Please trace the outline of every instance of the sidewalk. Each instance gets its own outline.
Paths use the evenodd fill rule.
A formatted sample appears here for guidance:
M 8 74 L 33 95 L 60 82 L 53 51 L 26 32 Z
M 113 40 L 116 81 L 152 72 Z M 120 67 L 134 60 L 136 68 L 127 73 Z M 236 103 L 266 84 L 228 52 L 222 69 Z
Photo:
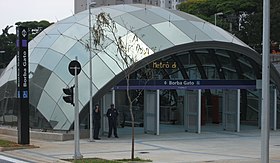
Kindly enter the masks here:
M 154 135 L 142 134 L 137 133 L 135 137 L 135 157 L 153 160 L 153 163 L 201 163 L 205 162 L 228 163 L 253 163 L 260 162 L 261 144 L 260 130 L 257 129 L 238 132 L 220 131 L 210 132 L 205 131 L 200 134 L 184 132 L 168 133 L 164 133 L 158 136 Z M 60 159 L 71 159 L 74 155 L 74 141 L 45 141 L 32 139 L 31 144 L 41 148 L 25 149 L 2 152 L 6 155 L 21 158 L 33 162 L 42 162 L 46 163 L 65 162 Z M 97 140 L 94 142 L 89 142 L 88 139 L 80 139 L 80 151 L 84 158 L 95 157 L 107 159 L 117 159 L 130 158 L 131 154 L 131 136 L 120 129 L 119 134 L 120 138 L 108 138 L 105 136 L 101 136 L 101 140 Z M 270 131 L 270 163 L 280 163 L 280 131 Z M 4 135 L 0 135 L 0 139 L 16 140 L 16 137 Z

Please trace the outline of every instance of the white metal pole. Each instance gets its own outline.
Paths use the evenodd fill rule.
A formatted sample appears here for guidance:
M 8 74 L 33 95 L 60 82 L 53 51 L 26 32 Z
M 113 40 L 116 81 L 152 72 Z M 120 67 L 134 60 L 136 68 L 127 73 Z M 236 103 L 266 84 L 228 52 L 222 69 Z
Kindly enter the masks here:
M 215 27 L 216 25 L 216 20 L 217 14 L 216 13 L 214 14 L 215 20 Z
M 202 133 L 201 132 L 201 89 L 199 89 L 198 92 L 198 134 Z
M 156 90 L 156 110 L 157 108 L 156 113 L 156 117 L 157 115 L 156 120 L 156 126 L 157 132 L 156 130 L 156 135 L 159 135 L 159 128 L 160 124 L 159 126 L 160 116 L 159 118 L 160 112 L 160 91 L 158 90 Z
M 112 93 L 112 104 L 115 104 L 115 90 L 113 88 Z
M 79 159 L 83 157 L 80 152 L 79 140 L 80 140 L 79 123 L 79 106 L 78 95 L 79 97 L 78 90 L 78 82 L 77 67 L 75 67 L 75 93 L 74 91 L 75 99 L 75 103 L 74 101 L 75 107 L 75 119 L 74 128 L 75 126 L 74 130 L 76 131 L 74 131 L 75 147 L 75 152 L 74 157 L 75 159 Z
M 90 109 L 90 136 L 89 141 L 93 141 L 93 110 L 92 93 L 92 35 L 91 31 L 92 33 L 91 27 L 92 29 L 91 20 L 91 8 L 90 4 L 88 4 L 89 18 L 89 68 L 90 66 L 89 74 L 90 78 L 89 82 L 90 81 L 89 85 L 90 93 L 89 98 L 90 106 L 89 111 Z
M 269 113 L 270 109 L 270 96 L 269 91 L 270 93 L 270 87 L 269 83 L 270 79 L 270 55 L 269 57 L 270 49 L 270 0 L 263 0 L 263 46 L 262 55 L 263 61 L 262 72 L 262 116 L 261 121 L 262 119 L 261 132 L 261 162 L 264 163 L 268 163 L 269 161 L 269 134 L 270 126 L 269 128 L 270 117 Z
M 241 103 L 240 98 L 240 89 L 238 89 L 237 92 L 237 122 L 236 120 L 237 125 L 236 123 L 237 127 L 236 132 L 240 132 L 240 101 Z
M 276 132 L 277 128 L 277 89 L 274 89 L 274 115 L 273 113 L 274 117 L 274 121 L 273 130 L 275 130 Z

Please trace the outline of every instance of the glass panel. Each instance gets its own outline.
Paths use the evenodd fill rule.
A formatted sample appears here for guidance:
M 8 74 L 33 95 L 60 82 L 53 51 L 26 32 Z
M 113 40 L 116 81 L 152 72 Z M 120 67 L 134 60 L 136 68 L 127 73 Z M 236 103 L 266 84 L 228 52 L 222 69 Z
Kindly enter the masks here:
M 243 55 L 240 55 L 240 56 L 237 60 L 240 64 L 241 69 L 243 73 L 243 76 L 248 79 L 251 79 L 252 80 L 256 78 L 255 72 L 250 62 L 249 63 L 249 58 Z
M 60 78 L 58 78 L 53 72 L 45 86 L 44 90 L 55 100 L 53 101 L 58 101 L 61 95 L 62 94 L 63 94 L 62 88 L 66 87 L 65 86 L 65 83 L 62 82 Z
M 16 57 L 14 57 L 8 65 L 5 70 L 5 71 L 10 69 L 16 67 Z
M 57 23 L 56 23 L 54 24 L 53 24 L 48 27 L 44 30 L 44 32 L 39 33 L 38 36 L 41 36 L 42 33 L 44 36 L 44 33 L 48 33 L 50 31 L 54 28 L 56 27 Z
M 70 104 L 65 102 L 62 98 L 62 96 L 58 102 L 58 105 L 64 114 L 70 122 L 73 122 L 74 120 L 74 107 Z
M 189 79 L 195 80 L 196 79 L 201 79 L 201 77 L 200 73 L 197 68 L 198 67 L 192 67 L 194 68 L 190 68 L 188 69 Z
M 186 34 L 181 31 L 175 26 L 171 23 L 169 22 L 166 22 L 162 23 L 153 25 L 159 32 L 169 40 L 175 45 L 186 43 L 193 42 L 193 40 L 187 36 L 186 35 Z
M 70 60 L 75 60 L 76 55 L 78 57 L 78 61 L 79 61 L 81 65 L 85 65 L 84 64 L 89 61 L 89 51 L 87 51 L 85 45 L 84 46 L 81 42 L 77 42 L 74 46 L 72 46 L 70 50 L 65 54 Z
M 127 6 L 125 5 L 115 5 L 112 7 L 110 7 L 116 10 L 118 10 L 126 12 L 130 12 L 134 11 L 141 10 L 141 8 L 132 6 L 132 5 Z M 105 6 L 105 13 L 107 9 Z
M 64 35 L 63 35 L 59 37 L 51 47 L 54 50 L 63 54 L 65 54 L 77 41 L 78 40 L 74 38 L 70 38 Z
M 117 32 L 116 30 L 115 34 L 117 38 L 120 36 L 122 37 L 128 34 L 129 33 L 130 33 L 128 29 L 125 28 L 117 23 L 116 22 L 116 26 Z M 110 39 L 115 41 L 114 37 L 111 32 L 104 32 L 104 35 Z
M 40 63 L 43 66 L 49 69 L 49 70 L 53 70 L 58 63 L 60 61 L 63 56 L 61 54 L 49 49 L 45 54 Z
M 220 64 L 224 67 L 226 67 L 234 69 L 234 67 L 231 63 L 231 61 L 230 57 L 227 53 L 226 51 L 217 49 L 216 51 L 216 55 Z
M 137 18 L 129 14 L 124 14 L 115 18 L 114 19 L 117 23 L 121 25 L 127 29 L 131 30 L 135 31 L 134 30 L 147 26 L 148 24 Z
M 92 8 L 92 14 L 93 16 L 99 14 L 101 12 L 110 13 L 111 18 L 113 18 L 120 15 L 124 14 L 125 13 L 121 10 L 116 10 L 115 7 L 116 7 L 115 5 L 113 9 L 112 6 L 108 6 L 110 7 L 108 8 L 104 6 L 105 7 L 99 8 Z M 134 8 L 135 7 L 130 6 L 125 8 L 130 9 L 132 8 L 130 7 Z
M 168 21 L 184 20 L 184 19 L 174 14 L 163 8 L 153 8 L 153 10 L 151 10 L 151 11 L 160 16 Z
M 16 95 L 17 87 L 16 82 L 11 81 L 6 84 L 6 89 L 4 93 L 4 96 L 7 97 L 16 97 L 17 93 Z
M 202 32 L 196 27 L 191 23 L 188 21 L 176 21 L 172 23 L 176 26 L 182 31 L 189 37 L 193 40 L 196 41 L 209 41 L 211 40 L 209 36 Z
M 216 31 L 225 37 L 228 41 L 242 46 L 249 47 L 249 46 L 244 43 L 236 37 L 233 35 L 224 30 L 225 29 L 219 28 L 215 28 Z M 212 26 L 214 26 L 213 24 Z
M 61 35 L 63 33 L 74 24 L 70 23 L 66 23 L 68 24 L 64 23 L 66 24 L 62 23 L 56 23 L 54 28 L 51 29 L 48 33 L 48 35 Z
M 80 39 L 89 32 L 88 26 L 83 26 L 78 24 L 74 24 L 76 25 L 73 25 L 62 34 L 73 39 L 78 40 Z
M 31 79 L 33 76 L 37 68 L 38 64 L 34 64 L 30 63 L 29 66 L 29 78 Z
M 10 69 L 4 72 L 3 73 L 2 75 L 1 73 L 2 77 L 1 75 L 0 86 L 1 86 L 8 82 L 8 80 L 13 70 L 14 71 L 13 69 L 12 69 Z
M 9 77 L 8 81 L 16 80 L 17 78 L 17 73 L 16 68 L 12 68 L 11 71 L 11 73 Z
M 85 25 L 85 26 L 89 32 L 89 20 L 88 16 L 86 17 L 82 18 L 84 19 L 77 20 L 77 24 Z M 92 18 L 92 22 L 90 23 L 95 24 L 93 23 L 95 18 L 94 17 L 93 15 Z
M 51 71 L 45 68 L 40 65 L 38 65 L 36 70 L 31 80 L 30 81 L 30 82 L 34 82 L 37 85 L 42 88 L 44 88 L 45 85 L 48 80 L 50 75 L 51 75 Z
M 106 53 L 102 52 L 104 53 L 99 53 L 98 56 L 100 56 L 100 57 L 106 65 L 108 65 L 114 73 L 115 74 L 117 74 L 121 72 L 121 68 L 116 64 L 116 61 L 119 62 L 115 57 L 117 56 L 115 55 L 108 56 Z M 113 51 L 108 49 L 110 49 L 115 48 L 115 44 L 110 45 L 108 48 L 105 49 L 109 51 L 107 52 L 109 52 Z M 111 57 L 113 56 L 114 58 Z M 113 52 L 112 54 L 114 54 Z
M 213 40 L 220 41 L 226 41 L 227 43 L 227 40 L 219 33 L 215 30 L 213 28 L 213 24 L 211 27 L 210 23 L 200 22 L 190 22 L 193 24 L 199 29 L 207 35 Z
M 42 58 L 46 52 L 48 50 L 45 48 L 35 48 L 30 55 L 30 60 L 29 58 L 30 63 L 39 63 Z
M 71 61 L 68 58 L 64 56 L 60 61 L 54 70 L 54 73 L 62 80 L 68 85 L 73 78 L 74 78 L 70 73 L 68 69 L 68 66 Z
M 165 19 L 154 13 L 149 10 L 141 10 L 133 12 L 129 13 L 135 16 L 136 17 L 137 17 L 142 20 L 149 24 L 155 24 L 160 23 L 166 21 Z
M 148 26 L 148 27 L 140 29 L 141 30 L 135 31 L 135 32 L 140 39 L 147 45 L 149 45 L 149 48 L 153 50 L 154 51 L 160 51 L 166 48 L 168 48 L 174 46 L 169 40 L 168 40 L 160 33 L 154 28 L 152 26 Z
M 79 77 L 79 101 L 80 101 L 82 105 L 84 105 L 89 102 L 90 92 L 89 88 L 90 86 L 89 87 L 90 82 L 88 77 L 83 73 L 85 72 L 81 72 L 78 77 Z M 97 90 L 97 89 L 94 85 L 92 86 L 93 90 Z M 93 75 L 92 77 L 93 79 L 97 77 Z
M 39 101 L 41 96 L 42 90 L 43 92 L 42 88 L 38 87 L 38 85 L 37 85 L 32 82 L 30 82 L 30 87 L 29 85 L 30 89 L 30 98 L 29 96 L 30 104 L 31 104 L 36 107 L 37 107 Z
M 59 125 L 54 128 L 54 129 L 59 130 L 70 130 L 70 128 L 72 124 L 73 123 L 68 122 L 70 121 L 65 121 L 63 125 L 61 126 L 59 126 Z
M 44 32 L 42 32 L 40 33 L 28 43 L 28 49 L 31 50 L 36 47 L 37 47 L 37 44 L 46 36 Z
M 78 77 L 79 77 L 79 100 L 84 106 L 89 100 L 89 91 L 90 91 L 89 89 L 90 85 L 89 87 L 90 82 L 88 77 L 83 73 L 85 72 L 81 72 Z
M 69 23 L 73 24 L 77 21 L 75 20 L 79 20 L 79 17 L 82 16 L 86 16 L 86 15 L 79 13 L 81 14 L 75 14 L 75 16 L 71 16 L 59 21 L 59 24 L 66 24 L 68 23 L 71 24 Z
M 39 101 L 38 105 L 38 109 L 45 118 L 49 121 L 51 116 L 53 113 L 54 109 L 56 105 L 52 98 L 44 91 L 43 91 L 41 95 L 40 101 Z
M 41 47 L 44 48 L 48 48 L 57 40 L 60 35 L 47 35 L 38 43 L 37 48 Z
M 62 127 L 66 124 L 65 123 L 69 122 L 66 117 L 65 115 L 58 106 L 55 109 L 53 114 L 51 118 L 50 119 L 50 125 L 53 127 L 51 128 L 57 129 L 61 129 L 65 127 Z
M 152 54 L 153 54 L 153 52 L 147 45 L 143 43 L 141 39 L 134 39 L 134 34 L 130 33 L 125 36 L 121 38 L 124 43 L 127 43 L 124 46 L 127 48 L 125 49 L 127 54 L 125 55 L 131 56 L 129 57 L 133 59 L 134 63 L 135 62 L 139 61 L 148 56 Z M 128 63 L 129 65 L 133 63 Z M 126 64 L 125 67 L 127 67 Z M 140 49 L 142 50 L 139 50 Z
M 110 68 L 105 65 L 99 57 L 94 57 L 92 62 L 93 64 L 94 65 L 92 70 L 94 78 L 93 77 L 93 82 L 99 90 L 101 88 L 109 81 L 115 76 Z
M 223 68 L 223 71 L 225 75 L 225 79 L 238 79 L 238 76 L 235 69 L 229 69 Z

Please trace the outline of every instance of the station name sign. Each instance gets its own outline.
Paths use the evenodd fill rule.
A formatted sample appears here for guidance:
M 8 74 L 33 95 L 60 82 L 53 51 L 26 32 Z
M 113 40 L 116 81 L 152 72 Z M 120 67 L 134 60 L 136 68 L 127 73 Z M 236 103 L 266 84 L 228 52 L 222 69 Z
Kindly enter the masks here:
M 17 57 L 16 55 L 17 61 L 17 89 L 18 107 L 18 143 L 21 144 L 28 144 L 30 143 L 29 122 L 29 110 L 30 112 L 29 105 L 29 79 L 28 72 L 29 74 L 28 51 L 28 28 L 19 26 L 16 30 L 17 38 L 16 42 L 17 52 Z
M 148 90 L 167 89 L 180 89 L 184 90 L 205 89 L 256 89 L 256 80 L 130 80 L 129 83 L 129 89 L 144 89 Z M 124 80 L 114 87 L 116 89 L 126 89 L 126 81 Z
M 152 63 L 152 68 L 155 69 L 177 69 L 177 63 L 175 62 L 161 61 L 156 61 Z
M 17 49 L 17 88 L 18 92 L 17 94 L 18 98 L 28 99 L 29 97 L 29 89 L 28 66 L 28 28 L 20 27 L 18 27 L 16 33 L 17 31 L 17 36 L 18 38 L 16 42 Z

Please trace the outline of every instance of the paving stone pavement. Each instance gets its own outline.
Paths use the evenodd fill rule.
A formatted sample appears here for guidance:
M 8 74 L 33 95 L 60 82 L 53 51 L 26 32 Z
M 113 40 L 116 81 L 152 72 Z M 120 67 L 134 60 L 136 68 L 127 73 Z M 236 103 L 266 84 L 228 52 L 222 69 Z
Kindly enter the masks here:
M 154 135 L 137 133 L 135 136 L 135 157 L 139 157 L 145 159 L 149 159 L 156 163 L 226 163 L 256 163 L 260 162 L 261 154 L 261 130 L 257 129 L 253 129 L 249 130 L 242 130 L 238 133 L 229 131 L 204 131 L 199 134 L 186 132 L 175 132 L 163 133 L 159 135 Z M 47 163 L 66 162 L 61 159 L 71 159 L 74 155 L 74 140 L 66 141 L 52 141 L 36 140 L 32 139 L 31 144 L 39 147 L 39 148 L 15 150 L 0 152 L 5 155 L 20 158 L 29 162 L 43 162 Z M 107 159 L 117 159 L 130 158 L 131 154 L 131 136 L 128 131 L 122 132 L 120 128 L 119 133 L 120 138 L 107 138 L 106 135 L 101 136 L 101 140 L 96 140 L 92 143 L 87 139 L 80 139 L 80 151 L 84 158 L 88 158 L 95 157 Z M 270 143 L 269 147 L 270 159 L 270 163 L 280 163 L 280 131 L 270 131 Z M 15 136 L 0 135 L 0 139 L 17 140 Z M 127 127 L 127 130 L 131 129 Z

